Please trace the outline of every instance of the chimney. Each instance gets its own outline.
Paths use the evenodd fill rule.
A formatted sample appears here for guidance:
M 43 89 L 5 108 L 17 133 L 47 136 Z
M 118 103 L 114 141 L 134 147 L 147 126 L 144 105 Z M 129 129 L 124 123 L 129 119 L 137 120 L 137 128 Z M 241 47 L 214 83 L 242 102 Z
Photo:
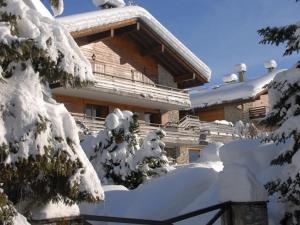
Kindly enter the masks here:
M 233 73 L 228 75 L 223 76 L 223 82 L 226 83 L 230 83 L 237 82 L 239 79 L 237 75 Z
M 235 72 L 237 72 L 239 76 L 239 80 L 240 82 L 244 82 L 245 80 L 245 74 L 247 70 L 247 68 L 246 64 L 242 63 L 241 64 L 237 64 L 235 67 Z
M 268 70 L 269 73 L 273 72 L 277 67 L 277 62 L 276 61 L 272 59 L 272 60 L 267 61 L 264 63 L 264 67 Z

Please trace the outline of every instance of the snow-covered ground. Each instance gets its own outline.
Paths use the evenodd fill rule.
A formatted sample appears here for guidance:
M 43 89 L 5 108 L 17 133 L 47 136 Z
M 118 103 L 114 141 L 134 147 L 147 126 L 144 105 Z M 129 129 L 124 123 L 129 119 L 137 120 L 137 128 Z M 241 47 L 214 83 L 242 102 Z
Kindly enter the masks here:
M 163 176 L 149 181 L 136 189 L 131 191 L 122 186 L 118 186 L 112 185 L 103 187 L 106 195 L 106 202 L 94 205 L 88 204 L 81 204 L 79 207 L 82 214 L 115 216 L 148 219 L 155 219 L 159 220 L 166 219 L 212 205 L 230 200 L 239 202 L 252 201 L 261 201 L 270 200 L 269 207 L 270 224 L 275 225 L 282 216 L 279 204 L 273 198 L 269 198 L 263 185 L 280 174 L 280 167 L 270 167 L 270 162 L 280 151 L 283 145 L 275 145 L 271 143 L 261 143 L 260 140 L 240 140 L 224 145 L 218 143 L 207 146 L 201 153 L 201 159 L 196 163 L 179 166 L 174 170 Z M 216 213 L 213 212 L 203 216 L 184 221 L 179 224 L 201 224 L 208 221 Z

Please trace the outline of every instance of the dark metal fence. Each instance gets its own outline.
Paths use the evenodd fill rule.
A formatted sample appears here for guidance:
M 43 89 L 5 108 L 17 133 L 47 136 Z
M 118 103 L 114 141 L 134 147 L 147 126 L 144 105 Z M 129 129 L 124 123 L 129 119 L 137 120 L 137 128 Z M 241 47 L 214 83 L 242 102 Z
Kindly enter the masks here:
M 205 224 L 208 225 L 212 225 L 226 212 L 231 210 L 231 206 L 232 202 L 227 202 L 218 204 L 198 210 L 185 214 L 170 219 L 164 220 L 151 220 L 141 219 L 129 218 L 113 217 L 105 216 L 83 215 L 76 217 L 60 218 L 45 220 L 31 220 L 30 222 L 35 225 L 44 224 L 56 224 L 77 225 L 90 225 L 90 222 L 94 221 L 101 222 L 110 222 L 128 224 L 135 224 L 158 225 L 172 225 L 179 222 L 211 212 L 218 210 L 216 214 Z M 233 224 L 229 222 L 228 224 Z

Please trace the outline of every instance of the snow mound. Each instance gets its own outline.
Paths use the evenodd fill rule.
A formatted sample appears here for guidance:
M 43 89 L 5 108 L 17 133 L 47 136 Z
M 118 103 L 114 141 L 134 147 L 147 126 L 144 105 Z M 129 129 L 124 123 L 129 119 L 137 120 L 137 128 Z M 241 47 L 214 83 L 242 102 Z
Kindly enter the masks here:
M 211 168 L 202 167 L 201 165 L 193 164 L 172 171 L 164 176 L 154 179 L 142 185 L 136 189 L 131 191 L 123 190 L 118 188 L 114 190 L 111 189 L 105 192 L 106 198 L 105 204 L 80 204 L 81 213 L 86 214 L 111 215 L 116 216 L 149 219 L 166 219 L 178 214 L 197 197 L 209 189 L 217 178 L 217 172 Z
M 55 218 L 71 217 L 80 215 L 80 210 L 78 206 L 79 205 L 73 204 L 75 205 L 69 206 L 67 205 L 62 202 L 55 203 L 53 202 L 48 203 L 48 204 L 38 208 L 32 210 L 32 215 L 33 215 L 32 219 L 35 220 L 41 220 Z
M 24 216 L 18 213 L 14 218 L 12 222 L 13 224 L 14 225 L 30 225 L 30 224 Z
M 268 197 L 264 185 L 273 177 L 280 176 L 280 169 L 275 167 L 270 167 L 270 162 L 282 149 L 284 145 L 277 145 L 270 143 L 266 144 L 261 142 L 261 140 L 240 140 L 224 145 L 220 143 L 210 145 L 201 152 L 202 161 L 194 164 L 179 166 L 174 170 L 163 176 L 149 181 L 130 192 L 125 188 L 121 186 L 104 186 L 106 198 L 106 203 L 96 204 L 80 204 L 81 213 L 88 214 L 140 218 L 143 219 L 155 219 L 159 220 L 166 219 L 226 201 L 236 201 L 240 202 L 249 201 L 265 201 Z M 282 208 L 275 198 L 271 197 L 269 205 L 270 224 L 274 225 L 279 223 Z M 180 224 L 205 224 L 213 217 L 216 211 L 208 214 L 181 222 Z M 218 171 L 214 169 L 218 164 L 224 162 L 224 169 Z M 215 225 L 220 225 L 222 221 L 218 220 Z
M 218 189 L 219 187 L 220 196 L 219 201 L 224 202 L 229 201 L 242 202 L 263 201 L 267 201 L 268 197 L 267 192 L 262 184 L 257 180 L 255 176 L 248 168 L 238 164 L 231 164 L 229 165 L 225 165 L 223 170 L 220 174 L 219 184 Z

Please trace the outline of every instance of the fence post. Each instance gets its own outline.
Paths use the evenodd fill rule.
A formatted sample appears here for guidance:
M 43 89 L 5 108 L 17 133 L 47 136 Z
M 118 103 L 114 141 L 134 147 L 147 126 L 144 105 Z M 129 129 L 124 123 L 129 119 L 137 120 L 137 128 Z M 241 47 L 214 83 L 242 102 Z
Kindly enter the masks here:
M 268 223 L 267 202 L 257 202 L 241 203 L 233 202 L 229 207 L 229 209 L 223 214 L 222 219 L 222 225 L 268 225 Z

